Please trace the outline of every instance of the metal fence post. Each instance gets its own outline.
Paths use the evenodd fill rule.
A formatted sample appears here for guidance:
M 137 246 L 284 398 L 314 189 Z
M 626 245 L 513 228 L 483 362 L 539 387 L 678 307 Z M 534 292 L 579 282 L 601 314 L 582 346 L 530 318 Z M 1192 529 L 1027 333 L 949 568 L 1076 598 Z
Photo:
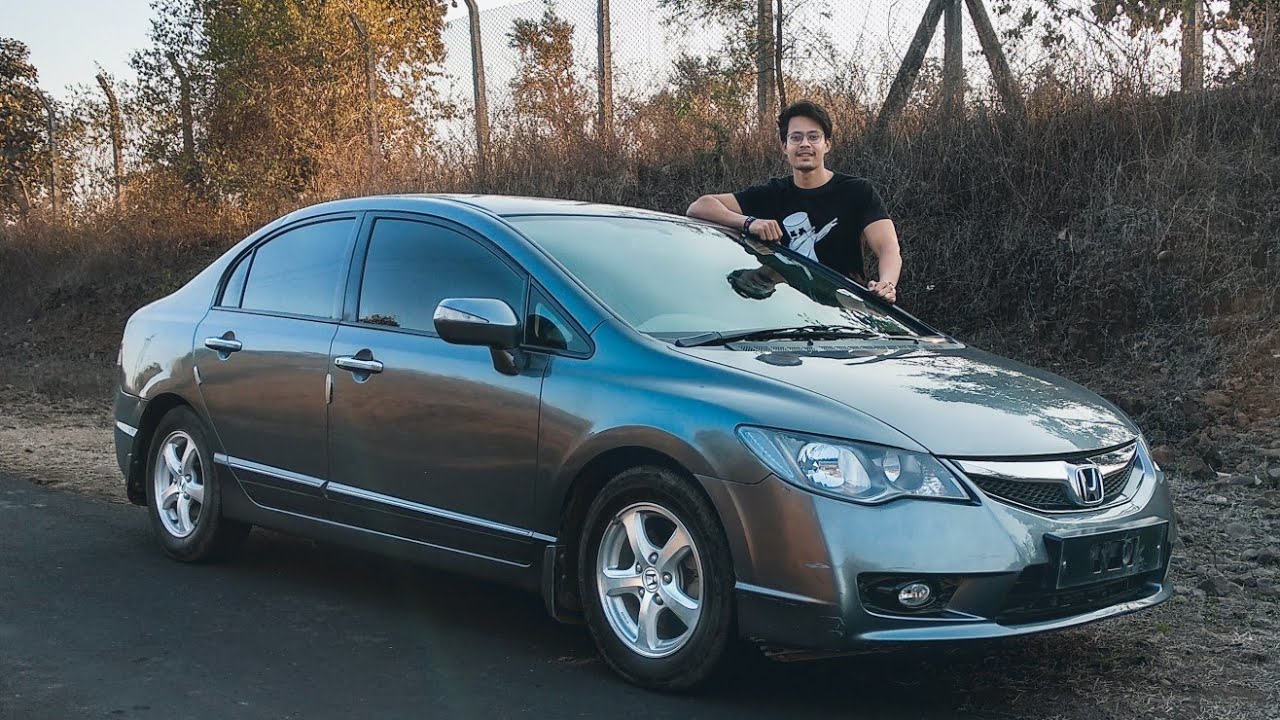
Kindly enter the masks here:
M 366 117 L 369 151 L 370 169 L 376 169 L 380 156 L 381 139 L 376 104 L 377 97 L 376 80 L 376 67 L 373 49 L 368 33 L 356 13 L 350 12 L 348 16 L 359 41 L 364 60 L 366 107 Z
M 905 106 L 945 6 L 949 0 L 931 0 L 892 84 L 876 121 L 873 132 L 878 133 L 883 131 L 891 119 Z
M 55 107 L 49 95 L 44 92 L 39 92 L 38 96 L 46 110 L 47 116 L 47 139 L 50 166 L 49 171 L 50 194 L 52 214 L 56 219 L 59 214 L 60 204 L 58 161 L 56 142 L 56 116 Z
M 949 0 L 944 13 L 944 112 L 947 117 L 958 117 L 963 113 L 964 103 L 963 35 L 962 28 L 963 0 Z
M 968 7 L 984 53 L 1007 112 L 1021 116 L 1025 115 L 1025 108 L 1019 87 L 1009 67 L 997 34 L 987 13 L 983 0 L 967 0 Z
M 114 197 L 116 205 L 123 207 L 123 132 L 118 101 L 113 87 L 104 72 L 99 72 L 96 77 L 108 100 L 108 109 L 110 117 L 110 128 L 112 140 L 114 167 Z
M 598 66 L 598 115 L 597 122 L 598 134 L 604 137 L 611 137 L 613 133 L 613 105 L 612 58 L 610 15 L 610 0 L 597 0 L 597 44 Z
M 487 99 L 485 87 L 485 76 L 480 27 L 480 15 L 475 0 L 465 0 L 469 13 L 473 84 L 475 108 L 475 124 L 477 155 L 477 173 L 482 183 L 488 180 L 487 156 L 489 141 L 489 131 L 487 109 Z
M 773 0 L 757 0 L 757 27 L 755 52 L 757 69 L 757 111 L 759 128 L 766 128 L 775 110 L 774 92 L 775 88 L 774 73 L 774 41 Z

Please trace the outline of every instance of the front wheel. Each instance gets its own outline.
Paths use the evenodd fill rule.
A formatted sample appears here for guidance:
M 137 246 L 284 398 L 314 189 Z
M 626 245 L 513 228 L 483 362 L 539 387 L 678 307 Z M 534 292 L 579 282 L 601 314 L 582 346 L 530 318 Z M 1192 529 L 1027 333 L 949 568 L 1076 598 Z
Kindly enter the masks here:
M 173 558 L 186 562 L 196 562 L 219 559 L 233 553 L 245 539 L 252 527 L 222 517 L 220 488 L 202 422 L 188 407 L 176 407 L 161 419 L 153 438 L 147 473 L 147 500 L 153 531 L 163 550 Z
M 733 627 L 732 608 L 733 572 L 730 554 L 713 507 L 686 479 L 664 467 L 638 467 L 623 472 L 610 481 L 593 501 L 584 525 L 579 557 L 581 595 L 588 624 L 602 656 L 615 671 L 638 686 L 676 691 L 693 687 L 712 675 L 725 653 Z

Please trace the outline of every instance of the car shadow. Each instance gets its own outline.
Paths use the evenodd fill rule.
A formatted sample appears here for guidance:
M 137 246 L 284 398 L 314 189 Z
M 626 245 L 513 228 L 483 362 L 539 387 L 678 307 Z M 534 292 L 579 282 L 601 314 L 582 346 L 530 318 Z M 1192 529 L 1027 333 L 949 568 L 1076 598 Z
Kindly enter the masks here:
M 339 613 L 432 624 L 448 628 L 448 642 L 512 662 L 551 668 L 549 676 L 571 675 L 565 679 L 572 688 L 586 682 L 592 691 L 580 697 L 561 697 L 556 701 L 565 714 L 598 712 L 600 696 L 643 699 L 662 715 L 695 707 L 699 717 L 740 717 L 784 714 L 788 717 L 1004 717 L 1026 713 L 1087 717 L 1093 704 L 1053 672 L 1058 658 L 1082 653 L 1077 630 L 1034 637 L 938 646 L 895 648 L 889 651 L 829 659 L 783 662 L 765 660 L 757 651 L 740 648 L 714 680 L 695 692 L 681 695 L 653 693 L 633 687 L 615 676 L 599 659 L 585 626 L 559 624 L 548 616 L 539 597 L 534 594 L 361 551 L 257 529 L 237 558 L 219 567 L 221 571 Z M 1099 657 L 1099 672 L 1107 661 Z

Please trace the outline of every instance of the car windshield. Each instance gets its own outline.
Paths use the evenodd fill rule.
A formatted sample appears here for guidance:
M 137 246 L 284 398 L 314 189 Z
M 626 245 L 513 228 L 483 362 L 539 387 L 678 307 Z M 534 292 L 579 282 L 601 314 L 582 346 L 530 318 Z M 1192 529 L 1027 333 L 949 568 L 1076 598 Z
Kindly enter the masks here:
M 920 335 L 923 329 L 869 298 L 868 292 L 798 255 L 755 240 L 739 240 L 719 228 L 694 223 L 641 218 L 586 216 L 520 216 L 507 219 L 561 264 L 617 314 L 641 332 L 665 339 L 684 338 L 709 333 L 727 334 L 755 329 L 813 326 L 846 326 L 870 333 L 889 335 Z

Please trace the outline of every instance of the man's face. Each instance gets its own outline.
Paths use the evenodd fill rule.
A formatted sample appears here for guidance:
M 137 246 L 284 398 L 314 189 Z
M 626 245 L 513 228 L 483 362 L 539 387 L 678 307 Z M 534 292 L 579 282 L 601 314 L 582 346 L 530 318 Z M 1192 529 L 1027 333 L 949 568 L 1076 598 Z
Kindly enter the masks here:
M 783 143 L 782 148 L 793 170 L 799 172 L 811 171 L 824 167 L 825 156 L 831 147 L 830 140 L 816 121 L 807 117 L 794 117 L 789 121 L 787 135 Z

